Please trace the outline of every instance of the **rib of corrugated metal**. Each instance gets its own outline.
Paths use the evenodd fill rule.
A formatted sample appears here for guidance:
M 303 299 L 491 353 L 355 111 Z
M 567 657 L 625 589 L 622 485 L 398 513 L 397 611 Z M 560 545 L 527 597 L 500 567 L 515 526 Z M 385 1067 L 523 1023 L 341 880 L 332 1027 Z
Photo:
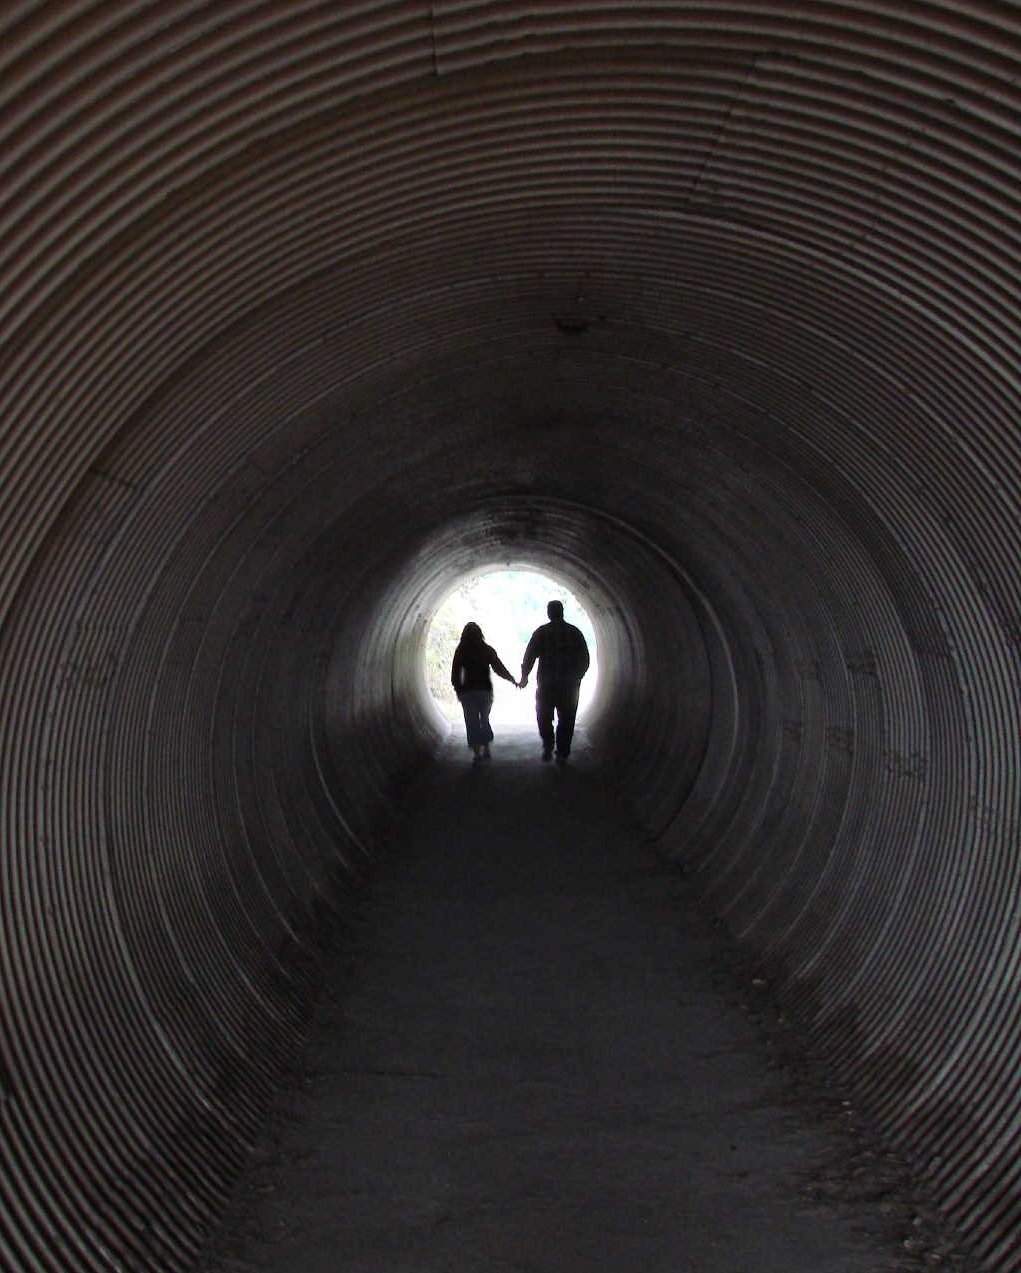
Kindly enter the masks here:
M 466 3 L 9 3 L 0 19 L 0 450 L 0 727 L 5 769 L 0 902 L 1 1264 L 14 1270 L 190 1268 L 302 1023 L 314 984 L 317 942 L 384 827 L 398 777 L 432 746 L 418 663 L 428 609 L 479 559 L 521 558 L 562 573 L 589 596 L 608 670 L 597 734 L 635 795 L 637 808 L 765 968 L 872 1119 L 917 1163 L 984 1268 L 1020 1270 L 1016 979 L 1021 790 L 1018 312 L 1021 17 L 1013 4 Z

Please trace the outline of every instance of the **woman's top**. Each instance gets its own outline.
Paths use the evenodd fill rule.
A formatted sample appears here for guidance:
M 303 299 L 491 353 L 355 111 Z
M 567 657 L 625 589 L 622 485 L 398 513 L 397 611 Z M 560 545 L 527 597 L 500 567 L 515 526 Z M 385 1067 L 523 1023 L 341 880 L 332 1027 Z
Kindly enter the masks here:
M 451 681 L 455 691 L 458 695 L 463 692 L 484 691 L 492 693 L 493 687 L 490 675 L 490 668 L 504 679 L 516 684 L 515 678 L 511 675 L 499 659 L 493 647 L 485 644 L 466 644 L 462 641 L 455 651 L 452 667 Z

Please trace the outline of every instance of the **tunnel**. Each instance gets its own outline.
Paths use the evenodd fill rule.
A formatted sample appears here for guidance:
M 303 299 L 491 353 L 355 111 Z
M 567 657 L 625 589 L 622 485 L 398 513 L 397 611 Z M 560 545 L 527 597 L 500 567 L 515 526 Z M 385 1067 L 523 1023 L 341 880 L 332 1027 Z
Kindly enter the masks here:
M 480 568 L 542 569 L 582 598 L 598 637 L 601 677 L 590 738 L 653 844 L 692 884 L 884 1142 L 906 1156 L 981 1269 L 1021 1270 L 1019 807 L 1021 601 L 1019 295 L 1021 13 L 1000 0 L 694 4 L 489 0 L 302 4 L 253 0 L 35 0 L 1 14 L 3 492 L 0 648 L 4 781 L 0 932 L 0 1266 L 11 1271 L 191 1270 L 252 1145 L 315 998 L 321 944 L 372 867 L 410 777 L 430 764 L 446 730 L 425 692 L 421 655 L 431 615 L 456 582 Z

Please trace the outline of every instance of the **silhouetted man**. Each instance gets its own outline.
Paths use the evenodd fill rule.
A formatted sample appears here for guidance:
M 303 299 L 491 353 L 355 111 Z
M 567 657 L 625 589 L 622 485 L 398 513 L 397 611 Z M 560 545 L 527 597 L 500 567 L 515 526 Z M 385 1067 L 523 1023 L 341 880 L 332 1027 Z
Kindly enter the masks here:
M 546 609 L 550 621 L 536 629 L 529 640 L 522 662 L 521 688 L 526 687 L 533 664 L 538 660 L 536 703 L 537 723 L 543 746 L 542 759 L 547 762 L 551 759 L 555 745 L 558 763 L 563 763 L 570 754 L 578 703 L 581 681 L 588 669 L 590 660 L 586 640 L 578 628 L 565 622 L 563 604 L 559 601 L 550 601 Z M 554 711 L 557 718 L 556 731 L 553 726 Z

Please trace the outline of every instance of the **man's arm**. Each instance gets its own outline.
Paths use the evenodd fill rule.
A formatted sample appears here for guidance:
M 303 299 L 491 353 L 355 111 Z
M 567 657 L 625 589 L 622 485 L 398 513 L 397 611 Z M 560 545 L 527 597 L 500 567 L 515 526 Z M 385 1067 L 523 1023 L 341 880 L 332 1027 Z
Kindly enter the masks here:
M 590 667 L 590 656 L 586 640 L 580 630 L 576 628 L 578 645 L 578 652 L 577 656 L 578 660 L 578 678 L 582 679 Z
M 540 637 L 540 629 L 537 629 L 532 635 L 526 648 L 522 661 L 520 682 L 518 682 L 519 688 L 524 688 L 528 682 L 529 675 L 539 653 Z

